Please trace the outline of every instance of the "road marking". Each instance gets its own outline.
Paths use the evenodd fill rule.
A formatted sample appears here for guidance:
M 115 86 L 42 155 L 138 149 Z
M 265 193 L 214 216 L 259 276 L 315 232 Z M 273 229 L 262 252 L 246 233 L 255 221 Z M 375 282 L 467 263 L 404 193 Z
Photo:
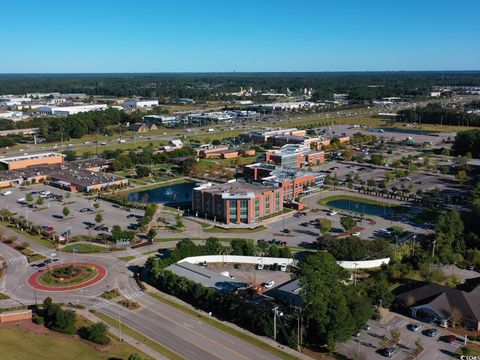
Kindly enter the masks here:
M 122 294 L 124 297 L 130 300 L 146 295 L 145 294 L 143 291 L 134 291 L 136 292 L 124 293 Z
M 235 350 L 224 345 L 200 333 L 200 332 L 186 326 L 185 329 L 221 347 L 243 359 L 248 360 L 250 359 L 246 357 Z M 148 310 L 160 316 L 165 318 L 174 323 L 181 325 L 180 323 L 176 321 L 162 313 L 160 313 L 154 310 L 150 307 L 149 306 Z M 236 338 L 234 335 L 229 334 L 229 333 L 222 330 L 220 330 L 214 327 L 215 326 L 207 325 L 210 327 L 216 330 L 224 333 L 228 335 L 229 336 L 233 336 Z M 253 349 L 257 348 L 258 349 L 262 349 L 253 345 Z M 154 301 L 155 303 L 155 299 L 153 297 Z
M 7 264 L 12 264 L 18 262 L 28 262 L 26 257 L 22 255 L 23 256 L 18 256 L 11 258 L 10 258 L 6 260 Z
M 113 305 L 115 304 L 109 301 L 110 300 L 106 300 L 99 303 L 94 304 L 91 308 L 92 309 L 97 310 L 108 307 Z

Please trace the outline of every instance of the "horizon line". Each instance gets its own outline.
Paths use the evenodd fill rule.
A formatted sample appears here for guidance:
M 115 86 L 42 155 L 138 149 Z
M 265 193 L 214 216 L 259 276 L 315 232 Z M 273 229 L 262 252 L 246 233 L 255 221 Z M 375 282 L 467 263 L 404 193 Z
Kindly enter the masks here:
M 127 72 L 129 71 L 121 72 L 0 72 L 0 76 L 11 75 L 100 75 L 105 74 L 105 75 L 128 74 L 148 75 L 155 74 L 321 74 L 330 73 L 332 74 L 339 73 L 415 73 L 471 73 L 480 72 L 480 69 L 457 69 L 455 70 L 340 70 L 298 71 L 219 71 L 163 71 Z

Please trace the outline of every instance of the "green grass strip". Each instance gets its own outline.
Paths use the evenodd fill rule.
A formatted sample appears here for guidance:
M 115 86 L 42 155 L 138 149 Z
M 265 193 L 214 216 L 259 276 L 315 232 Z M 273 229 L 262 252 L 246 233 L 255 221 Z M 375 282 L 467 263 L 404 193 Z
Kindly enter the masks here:
M 139 341 L 148 346 L 152 349 L 163 355 L 164 355 L 173 360 L 183 360 L 183 358 L 176 353 L 164 346 L 148 338 L 126 325 L 122 323 L 122 333 L 126 334 L 134 338 Z M 97 312 L 96 311 L 95 316 L 96 316 L 104 321 L 111 326 L 118 328 L 118 321 L 103 313 Z
M 218 329 L 243 340 L 257 347 L 267 351 L 277 356 L 282 359 L 289 360 L 293 360 L 297 358 L 274 347 L 265 342 L 258 339 L 248 334 L 238 330 L 208 316 L 202 314 L 179 303 L 172 301 L 157 294 L 149 292 L 149 295 L 156 299 L 185 313 L 197 319 L 200 319 L 204 322 Z

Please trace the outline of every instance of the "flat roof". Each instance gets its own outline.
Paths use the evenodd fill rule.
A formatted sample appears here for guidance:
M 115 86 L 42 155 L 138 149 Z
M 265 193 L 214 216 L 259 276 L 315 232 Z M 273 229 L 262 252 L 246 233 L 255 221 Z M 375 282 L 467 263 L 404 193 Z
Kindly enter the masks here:
M 58 157 L 65 157 L 66 155 L 59 153 L 55 153 L 49 152 L 51 153 L 41 153 L 25 155 L 10 157 L 4 158 L 0 158 L 0 162 L 7 164 L 13 162 L 39 158 Z
M 177 275 L 181 276 L 201 284 L 208 288 L 214 288 L 219 291 L 224 292 L 233 292 L 239 288 L 246 287 L 246 283 L 237 281 L 227 276 L 222 275 L 206 268 L 186 262 L 169 265 L 166 269 L 171 271 Z
M 222 183 L 224 184 L 208 185 L 208 184 L 195 188 L 195 190 L 200 190 L 207 193 L 215 194 L 220 195 L 226 193 L 242 194 L 249 193 L 253 193 L 257 194 L 272 190 L 274 188 L 265 186 L 259 185 L 243 182 L 231 181 L 233 182 Z

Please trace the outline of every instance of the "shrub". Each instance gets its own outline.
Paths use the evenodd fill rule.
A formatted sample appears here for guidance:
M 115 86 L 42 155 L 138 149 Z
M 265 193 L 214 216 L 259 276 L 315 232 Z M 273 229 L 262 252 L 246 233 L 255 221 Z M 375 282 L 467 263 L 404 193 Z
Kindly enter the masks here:
M 42 325 L 44 324 L 44 319 L 43 317 L 38 315 L 39 314 L 34 313 L 32 316 L 32 320 L 35 324 Z
M 97 344 L 104 345 L 109 344 L 111 340 L 110 339 L 107 334 L 108 332 L 108 328 L 106 324 L 102 322 L 100 322 L 81 329 L 80 334 L 84 339 L 88 340 Z

